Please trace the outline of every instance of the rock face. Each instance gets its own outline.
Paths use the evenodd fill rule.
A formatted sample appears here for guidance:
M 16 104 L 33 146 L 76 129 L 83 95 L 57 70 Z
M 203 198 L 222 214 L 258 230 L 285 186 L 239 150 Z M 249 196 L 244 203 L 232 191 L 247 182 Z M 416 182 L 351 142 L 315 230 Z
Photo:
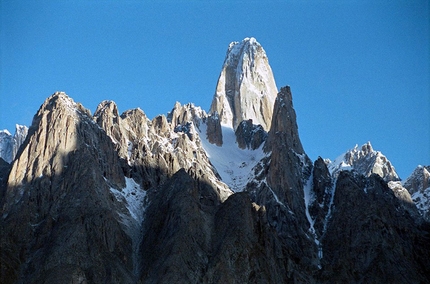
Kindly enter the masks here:
M 418 283 L 428 281 L 429 272 L 427 243 L 429 239 L 429 228 L 428 223 L 424 226 L 418 225 L 387 185 L 378 175 L 374 174 L 368 178 L 355 172 L 342 171 L 337 179 L 333 205 L 322 244 L 323 249 L 321 281 L 329 283 L 338 282 L 375 283 Z
M 217 85 L 216 90 L 209 113 L 219 115 L 222 124 L 231 127 L 235 130 L 243 120 L 252 119 L 254 124 L 260 124 L 266 132 L 270 129 L 273 107 L 277 92 L 277 89 L 267 56 L 262 46 L 253 38 L 247 38 L 240 42 L 232 42 L 229 46 L 227 53 Z
M 214 99 L 224 103 L 208 114 L 194 105 L 176 103 L 167 116 L 160 115 L 150 120 L 138 107 L 119 114 L 117 105 L 112 101 L 101 101 L 93 116 L 90 112 L 63 93 L 57 92 L 46 100 L 35 115 L 31 127 L 11 164 L 0 158 L 0 283 L 345 283 L 366 282 L 391 283 L 395 282 L 426 283 L 430 281 L 430 226 L 427 217 L 413 203 L 415 194 L 424 194 L 428 188 L 428 167 L 421 167 L 404 185 L 413 193 L 412 197 L 396 178 L 394 169 L 386 158 L 367 144 L 360 150 L 350 151 L 334 164 L 319 158 L 312 164 L 301 145 L 290 87 L 285 87 L 276 95 L 269 117 L 256 118 L 258 111 L 269 97 L 269 84 L 261 78 L 267 59 L 260 45 L 252 38 L 231 45 L 218 86 L 223 84 L 227 93 L 238 92 L 233 96 L 221 95 Z M 254 102 L 257 107 L 251 116 L 246 102 Z M 259 98 L 250 86 L 264 92 Z M 232 104 L 237 98 L 239 108 Z M 265 110 L 258 114 L 268 115 Z
M 244 149 L 248 148 L 254 150 L 259 148 L 265 141 L 267 137 L 267 133 L 261 125 L 254 125 L 252 119 L 248 120 L 245 120 L 241 122 L 235 132 L 236 136 L 236 141 L 239 148 Z
M 109 186 L 122 189 L 125 185 L 123 172 L 113 146 L 107 135 L 88 117 L 86 112 L 63 93 L 56 93 L 45 101 L 35 116 L 27 138 L 10 171 L 5 195 L 1 203 L 2 209 L 1 232 L 1 283 L 12 283 L 18 280 L 27 283 L 60 283 L 68 281 L 81 282 L 112 282 L 115 278 L 133 282 L 130 238 L 125 234 L 113 204 Z
M 325 232 L 327 223 L 327 218 L 331 206 L 333 201 L 333 193 L 334 183 L 326 164 L 320 156 L 314 163 L 312 175 L 312 189 L 311 193 L 313 193 L 312 200 L 309 200 L 308 208 L 309 216 L 311 220 L 310 222 L 313 226 L 317 238 L 321 238 Z
M 247 184 L 247 190 L 251 195 L 252 201 L 266 208 L 268 222 L 278 233 L 285 247 L 285 253 L 289 267 L 287 275 L 296 281 L 309 283 L 315 281 L 312 274 L 317 268 L 318 263 L 317 254 L 317 248 L 312 238 L 308 233 L 309 223 L 306 217 L 304 197 L 304 187 L 311 173 L 312 163 L 305 153 L 299 139 L 295 113 L 293 108 L 290 87 L 283 87 L 277 97 L 274 108 L 271 128 L 264 146 L 264 150 L 267 154 L 254 169 L 255 178 Z

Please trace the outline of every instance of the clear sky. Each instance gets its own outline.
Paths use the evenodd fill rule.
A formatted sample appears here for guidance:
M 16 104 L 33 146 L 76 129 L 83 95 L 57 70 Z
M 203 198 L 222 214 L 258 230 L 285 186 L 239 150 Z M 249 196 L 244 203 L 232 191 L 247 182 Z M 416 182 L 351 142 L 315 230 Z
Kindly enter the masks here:
M 180 1 L 19 1 L 0 0 L 0 129 L 9 129 L 13 134 L 15 123 L 30 125 L 33 116 L 46 98 L 56 91 L 63 91 L 93 112 L 100 101 L 107 99 L 116 101 L 121 112 L 139 106 L 150 118 L 170 111 L 176 101 L 183 103 L 193 102 L 208 111 L 229 42 L 253 36 L 260 42 L 266 51 L 278 87 L 291 85 L 301 140 L 308 155 L 314 160 L 319 156 L 332 159 L 349 149 L 370 141 L 375 149 L 386 155 L 396 168 L 401 178 L 406 178 L 418 164 L 430 165 L 430 148 L 429 1 Z

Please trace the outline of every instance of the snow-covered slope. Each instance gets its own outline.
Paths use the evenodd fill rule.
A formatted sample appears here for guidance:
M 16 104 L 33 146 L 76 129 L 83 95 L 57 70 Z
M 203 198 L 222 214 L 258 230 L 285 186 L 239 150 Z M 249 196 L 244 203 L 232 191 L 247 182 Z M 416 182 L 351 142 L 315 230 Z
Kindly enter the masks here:
M 210 161 L 217 170 L 223 182 L 225 183 L 235 192 L 243 191 L 250 178 L 252 178 L 251 171 L 252 169 L 261 159 L 265 155 L 262 149 L 262 145 L 259 149 L 254 150 L 246 149 L 240 149 L 237 144 L 236 139 L 236 135 L 231 127 L 223 126 L 222 128 L 223 142 L 223 146 L 218 146 L 210 143 L 205 135 L 206 131 L 206 125 L 202 124 L 200 128 L 200 136 L 202 144 Z
M 352 149 L 341 155 L 332 162 L 330 160 L 328 166 L 332 176 L 337 176 L 341 171 L 348 170 L 354 170 L 361 174 L 368 176 L 374 173 L 379 175 L 386 181 L 396 181 L 400 179 L 391 163 L 380 151 L 374 151 L 369 141 L 359 149 L 357 145 Z

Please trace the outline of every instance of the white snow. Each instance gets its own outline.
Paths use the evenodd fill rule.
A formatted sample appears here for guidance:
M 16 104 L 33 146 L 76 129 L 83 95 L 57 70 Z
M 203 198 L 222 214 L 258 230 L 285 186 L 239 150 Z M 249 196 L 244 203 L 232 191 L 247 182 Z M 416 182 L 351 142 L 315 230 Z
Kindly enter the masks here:
M 125 201 L 125 205 L 131 217 L 140 225 L 143 220 L 143 214 L 145 210 L 144 202 L 146 195 L 146 191 L 140 188 L 139 184 L 138 184 L 131 178 L 126 178 L 126 187 L 120 190 L 112 188 L 110 190 L 114 195 L 118 201 L 123 202 Z
M 134 273 L 138 273 L 140 265 L 139 262 L 139 246 L 142 240 L 143 235 L 141 233 L 144 212 L 146 208 L 145 205 L 146 191 L 140 188 L 139 184 L 138 184 L 131 178 L 125 178 L 126 183 L 126 187 L 120 190 L 110 188 L 110 190 L 114 195 L 119 202 L 124 202 L 129 214 L 118 213 L 122 222 L 125 226 L 125 230 L 127 234 L 131 237 L 132 241 L 132 249 L 133 269 Z
M 223 142 L 223 146 L 217 146 L 209 142 L 206 137 L 206 125 L 202 124 L 200 127 L 200 138 L 204 149 L 210 161 L 217 170 L 221 177 L 223 182 L 227 184 L 233 192 L 238 192 L 243 191 L 248 181 L 252 176 L 252 169 L 260 160 L 265 155 L 262 149 L 262 145 L 259 149 L 253 150 L 239 148 L 236 142 L 236 137 L 233 129 L 227 125 L 222 126 Z
M 2 130 L 0 132 L 4 133 L 9 136 L 11 136 L 11 133 L 6 129 Z
M 328 165 L 328 169 L 332 177 L 335 172 L 345 171 L 343 170 L 348 171 L 352 170 L 352 166 L 345 158 L 346 154 L 350 151 L 348 151 L 337 157 L 334 161 L 330 161 L 330 162 Z M 354 149 L 355 149 L 359 146 L 357 144 Z
M 312 220 L 312 219 L 309 212 L 309 205 L 314 199 L 314 197 L 311 189 L 312 187 L 313 173 L 312 173 L 305 185 L 303 189 L 304 193 L 305 210 L 306 216 L 309 222 L 310 226 L 310 230 L 315 236 L 315 241 L 316 239 L 316 238 L 314 226 L 314 220 Z

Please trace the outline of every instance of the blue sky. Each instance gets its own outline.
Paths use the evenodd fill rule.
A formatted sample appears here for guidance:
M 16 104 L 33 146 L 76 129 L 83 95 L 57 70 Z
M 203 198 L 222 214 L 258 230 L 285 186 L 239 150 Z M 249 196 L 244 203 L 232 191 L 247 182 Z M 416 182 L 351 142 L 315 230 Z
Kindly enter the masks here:
M 93 112 L 100 101 L 107 99 L 115 100 L 121 112 L 139 106 L 150 118 L 168 112 L 177 100 L 182 103 L 192 102 L 208 111 L 229 42 L 253 36 L 262 44 L 268 56 L 278 88 L 287 85 L 291 86 L 301 139 L 306 152 L 313 160 L 320 156 L 333 159 L 357 144 L 361 145 L 369 141 L 393 163 L 402 178 L 406 178 L 418 164 L 430 165 L 430 140 L 429 1 L 333 1 L 51 1 L 10 1 L 0 0 L 0 129 L 8 128 L 13 133 L 15 123 L 30 125 L 33 116 L 46 97 L 60 89 Z

